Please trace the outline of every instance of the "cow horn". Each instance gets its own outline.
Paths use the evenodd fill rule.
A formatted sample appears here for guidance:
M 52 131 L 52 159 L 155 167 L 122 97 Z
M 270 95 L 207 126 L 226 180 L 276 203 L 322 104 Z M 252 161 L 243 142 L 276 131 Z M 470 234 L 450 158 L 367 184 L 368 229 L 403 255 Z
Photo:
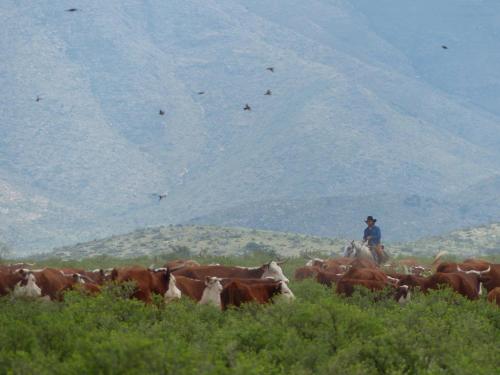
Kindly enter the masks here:
M 159 272 L 168 271 L 168 268 L 162 267 L 158 268 L 152 269 L 153 272 Z
M 277 261 L 275 262 L 279 265 L 283 264 L 287 262 L 286 258 L 285 260 Z
M 155 268 L 154 264 L 151 264 L 148 268 L 148 270 L 150 270 L 154 271 L 155 269 Z
M 487 273 L 489 273 L 491 269 L 491 266 L 489 266 L 488 269 L 484 270 L 485 271 L 480 271 L 479 274 L 481 275 Z
M 457 266 L 457 271 L 460 272 L 465 273 L 465 271 L 461 269 L 459 265 L 457 263 L 457 265 L 456 268 Z

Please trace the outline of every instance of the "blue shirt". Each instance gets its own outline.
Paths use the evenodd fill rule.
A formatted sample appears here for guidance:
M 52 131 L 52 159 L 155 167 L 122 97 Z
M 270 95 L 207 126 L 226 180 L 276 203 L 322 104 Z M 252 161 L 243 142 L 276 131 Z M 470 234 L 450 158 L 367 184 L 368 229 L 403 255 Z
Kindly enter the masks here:
M 375 225 L 371 226 L 373 227 L 367 227 L 364 231 L 364 235 L 363 239 L 366 241 L 367 237 L 371 237 L 368 244 L 370 246 L 374 246 L 380 244 L 381 238 L 381 232 L 379 228 Z

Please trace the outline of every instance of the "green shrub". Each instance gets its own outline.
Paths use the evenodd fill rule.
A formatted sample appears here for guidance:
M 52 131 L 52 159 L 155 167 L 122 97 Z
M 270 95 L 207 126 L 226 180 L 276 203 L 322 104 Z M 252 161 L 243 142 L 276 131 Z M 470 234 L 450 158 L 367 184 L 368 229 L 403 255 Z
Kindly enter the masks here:
M 56 303 L 0 298 L 0 374 L 257 374 L 496 374 L 500 366 L 500 310 L 483 300 L 469 301 L 447 290 L 437 290 L 426 295 L 415 293 L 411 302 L 403 306 L 382 294 L 376 298 L 370 293 L 360 290 L 349 298 L 337 296 L 332 288 L 327 288 L 310 280 L 302 282 L 291 282 L 290 286 L 298 299 L 292 303 L 279 300 L 272 304 L 264 306 L 252 304 L 222 312 L 210 306 L 199 306 L 186 299 L 165 305 L 160 297 L 150 306 L 127 298 L 131 287 L 107 286 L 98 297 L 89 297 L 76 292 L 66 293 L 64 302 Z M 245 258 L 218 258 L 222 263 L 257 265 L 269 260 L 266 255 L 256 254 Z M 295 267 L 303 264 L 303 259 L 290 259 L 284 270 L 289 276 Z

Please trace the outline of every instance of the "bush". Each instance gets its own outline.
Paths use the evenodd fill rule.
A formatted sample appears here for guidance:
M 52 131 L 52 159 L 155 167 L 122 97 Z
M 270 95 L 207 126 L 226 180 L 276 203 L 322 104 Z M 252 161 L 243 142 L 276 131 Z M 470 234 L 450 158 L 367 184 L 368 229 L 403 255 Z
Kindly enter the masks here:
M 483 300 L 469 301 L 447 290 L 438 290 L 425 295 L 416 293 L 409 304 L 401 306 L 389 298 L 376 299 L 369 293 L 359 291 L 349 298 L 337 296 L 334 291 L 310 280 L 289 285 L 298 299 L 293 304 L 280 300 L 266 306 L 252 304 L 222 312 L 210 306 L 199 306 L 187 299 L 166 305 L 158 297 L 151 306 L 125 298 L 130 289 L 111 286 L 104 288 L 100 296 L 90 297 L 74 292 L 66 293 L 64 302 L 52 303 L 4 298 L 0 300 L 0 374 L 145 374 L 459 374 L 495 374 L 500 366 L 500 314 L 498 309 Z M 262 259 L 258 257 L 241 258 L 221 258 L 228 263 L 259 264 Z M 300 259 L 290 259 L 284 271 L 289 273 L 304 261 Z

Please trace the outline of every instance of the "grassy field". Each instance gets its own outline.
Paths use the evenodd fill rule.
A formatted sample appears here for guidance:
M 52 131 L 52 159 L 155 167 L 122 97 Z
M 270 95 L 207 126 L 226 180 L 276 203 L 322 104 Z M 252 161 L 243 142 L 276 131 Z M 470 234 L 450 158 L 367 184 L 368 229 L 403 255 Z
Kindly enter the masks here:
M 483 300 L 471 302 L 446 290 L 437 291 L 428 295 L 415 294 L 409 304 L 400 306 L 389 298 L 360 291 L 351 298 L 338 297 L 332 290 L 311 281 L 293 282 L 289 285 L 298 299 L 292 303 L 278 300 L 273 304 L 265 306 L 249 305 L 223 312 L 209 306 L 199 306 L 186 299 L 165 306 L 159 297 L 151 307 L 123 297 L 128 291 L 114 286 L 107 287 L 99 297 L 87 297 L 74 292 L 67 294 L 64 303 L 54 303 L 14 300 L 3 298 L 0 302 L 0 373 L 7 374 L 266 374 L 497 374 L 500 367 L 500 310 Z M 81 266 L 88 269 L 117 265 L 162 263 L 165 259 L 154 258 L 118 259 L 102 257 L 70 262 L 45 261 L 44 265 Z M 269 259 L 269 254 L 256 253 L 246 257 L 212 257 L 203 259 L 227 264 L 258 265 Z M 284 272 L 291 278 L 295 268 L 304 264 L 304 259 L 294 258 L 284 265 Z

